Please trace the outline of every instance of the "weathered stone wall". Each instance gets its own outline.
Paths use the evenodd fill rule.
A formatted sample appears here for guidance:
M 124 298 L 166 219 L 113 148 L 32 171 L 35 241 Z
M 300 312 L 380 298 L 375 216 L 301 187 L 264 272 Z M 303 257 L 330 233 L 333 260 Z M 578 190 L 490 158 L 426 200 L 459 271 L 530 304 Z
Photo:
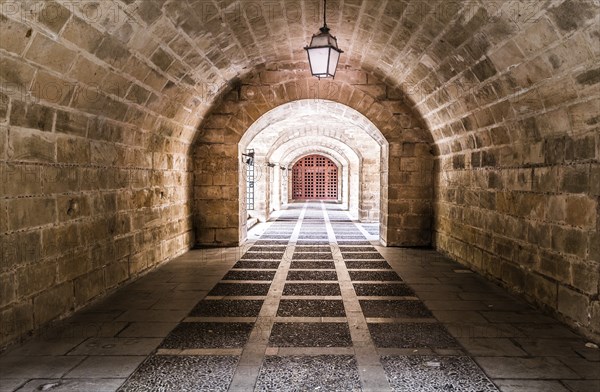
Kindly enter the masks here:
M 433 184 L 433 157 L 431 149 L 431 138 L 399 92 L 390 88 L 369 73 L 348 69 L 340 69 L 334 81 L 319 81 L 306 74 L 306 62 L 298 64 L 285 64 L 251 73 L 241 79 L 204 120 L 199 129 L 194 156 L 195 170 L 194 221 L 197 228 L 196 241 L 197 245 L 234 245 L 245 238 L 240 229 L 245 226 L 246 214 L 239 214 L 240 205 L 238 189 L 243 187 L 236 172 L 241 158 L 238 143 L 248 128 L 264 114 L 281 105 L 298 100 L 328 100 L 353 108 L 372 122 L 381 132 L 389 144 L 389 157 L 381 164 L 384 168 L 389 167 L 389 172 L 382 169 L 382 210 L 386 204 L 381 221 L 381 240 L 389 246 L 423 246 L 431 244 L 431 236 Z
M 177 80 L 173 74 L 125 45 L 138 38 L 146 21 L 121 14 L 92 21 L 86 20 L 79 3 L 68 8 L 53 2 L 2 2 L 0 18 L 0 347 L 28 332 L 84 306 L 95 298 L 188 249 L 192 241 L 189 199 L 192 177 L 188 168 L 186 134 L 194 130 L 164 106 L 172 93 L 187 98 L 186 90 L 173 87 Z
M 538 304 L 556 313 L 570 324 L 597 339 L 600 335 L 600 303 L 598 299 L 600 278 L 600 186 L 600 130 L 599 126 L 600 90 L 598 7 L 584 1 L 564 3 L 532 15 L 529 23 L 523 23 L 520 32 L 508 37 L 491 33 L 492 24 L 489 20 L 480 27 L 488 34 L 475 35 L 456 51 L 474 52 L 483 60 L 455 76 L 447 75 L 447 64 L 441 63 L 437 71 L 441 78 L 448 78 L 439 93 L 444 96 L 442 105 L 431 96 L 425 97 L 418 106 L 429 109 L 427 116 L 439 150 L 437 163 L 435 233 L 437 248 L 458 260 L 495 279 Z

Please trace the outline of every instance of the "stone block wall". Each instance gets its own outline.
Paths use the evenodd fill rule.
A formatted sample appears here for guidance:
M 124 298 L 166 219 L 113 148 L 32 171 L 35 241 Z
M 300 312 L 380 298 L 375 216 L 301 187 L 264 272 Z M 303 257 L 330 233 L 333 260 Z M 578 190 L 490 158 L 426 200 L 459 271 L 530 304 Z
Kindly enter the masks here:
M 176 114 L 167 102 L 175 102 L 171 94 L 187 99 L 190 93 L 174 86 L 176 77 L 143 55 L 152 48 L 129 49 L 127 44 L 140 37 L 140 29 L 147 23 L 139 18 L 135 21 L 120 7 L 106 1 L 103 6 L 116 6 L 113 18 L 86 20 L 82 2 L 65 5 L 49 2 L 2 2 L 0 18 L 0 347 L 86 305 L 96 298 L 189 249 L 192 241 L 191 211 L 187 202 L 192 191 L 192 174 L 188 166 L 186 137 L 193 129 L 186 118 Z
M 434 95 L 425 97 L 417 105 L 430 112 L 426 117 L 437 141 L 435 234 L 436 247 L 457 260 L 489 276 L 541 306 L 555 313 L 566 322 L 595 339 L 600 336 L 600 303 L 598 299 L 600 278 L 599 228 L 600 130 L 599 125 L 600 101 L 599 54 L 597 9 L 588 2 L 567 2 L 530 15 L 530 22 L 522 24 L 520 32 L 508 37 L 492 33 L 493 24 L 489 22 L 481 27 L 485 34 L 474 36 L 460 48 L 464 51 L 475 51 L 483 60 L 445 82 L 442 87 L 449 95 L 444 105 L 434 104 Z M 443 75 L 446 65 L 441 63 L 438 73 Z

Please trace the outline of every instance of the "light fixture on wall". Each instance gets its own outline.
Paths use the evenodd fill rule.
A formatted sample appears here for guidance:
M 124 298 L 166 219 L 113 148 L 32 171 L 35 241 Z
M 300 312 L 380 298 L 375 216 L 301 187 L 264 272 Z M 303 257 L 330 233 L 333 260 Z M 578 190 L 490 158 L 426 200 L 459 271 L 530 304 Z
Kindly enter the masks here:
M 320 78 L 334 78 L 335 76 L 340 55 L 343 51 L 338 48 L 337 39 L 329 33 L 330 30 L 326 23 L 326 0 L 324 0 L 324 25 L 320 29 L 320 33 L 313 35 L 309 46 L 304 48 L 307 52 L 312 75 Z
M 254 154 L 255 156 L 254 150 L 249 150 L 245 153 L 242 153 L 242 162 L 247 165 L 249 166 L 253 165 L 254 161 Z

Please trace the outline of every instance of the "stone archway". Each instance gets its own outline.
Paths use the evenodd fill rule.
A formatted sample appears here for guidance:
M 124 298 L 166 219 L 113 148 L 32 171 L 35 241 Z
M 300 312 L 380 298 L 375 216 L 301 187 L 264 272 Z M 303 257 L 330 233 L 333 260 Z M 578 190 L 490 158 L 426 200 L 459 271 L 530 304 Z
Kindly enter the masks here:
M 236 245 L 245 240 L 245 212 L 240 205 L 241 196 L 238 178 L 242 148 L 252 137 L 287 113 L 318 108 L 333 118 L 339 118 L 365 130 L 374 129 L 379 133 L 382 146 L 381 173 L 381 224 L 380 239 L 385 245 L 420 246 L 429 245 L 431 241 L 433 157 L 431 153 L 431 135 L 421 126 L 421 122 L 401 100 L 388 97 L 376 99 L 363 91 L 363 87 L 342 81 L 318 81 L 307 78 L 267 85 L 262 84 L 256 77 L 241 82 L 238 89 L 225 96 L 221 105 L 216 107 L 200 128 L 194 149 L 195 179 L 194 211 L 196 232 L 196 244 L 201 245 Z M 279 106 L 287 109 L 279 113 L 268 114 Z

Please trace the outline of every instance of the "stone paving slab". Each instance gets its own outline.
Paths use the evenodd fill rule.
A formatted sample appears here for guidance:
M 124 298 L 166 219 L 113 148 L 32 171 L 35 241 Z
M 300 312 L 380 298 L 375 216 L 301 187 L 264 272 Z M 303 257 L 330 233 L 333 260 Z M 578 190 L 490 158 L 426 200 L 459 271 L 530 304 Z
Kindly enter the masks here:
M 352 281 L 400 281 L 402 280 L 396 272 L 392 271 L 348 271 Z
M 269 340 L 269 345 L 273 347 L 352 347 L 352 343 L 348 323 L 274 323 Z
M 65 378 L 113 378 L 126 378 L 130 376 L 139 365 L 147 357 L 143 356 L 90 356 L 77 366 L 66 374 Z
M 491 378 L 497 378 L 534 379 L 558 379 L 562 378 L 569 379 L 574 379 L 579 378 L 576 373 L 558 359 L 553 357 L 540 357 L 532 358 L 510 357 L 475 357 L 475 360 Z
M 261 368 L 255 390 L 267 392 L 274 391 L 344 391 L 361 391 L 358 366 L 355 357 L 348 355 L 321 355 L 319 356 L 266 356 Z
M 342 255 L 344 259 L 349 259 L 347 260 L 355 259 L 353 260 L 375 259 L 384 259 L 384 258 L 380 253 L 376 252 L 345 252 L 342 248 Z
M 84 360 L 86 356 L 18 356 L 9 355 L 0 357 L 0 386 L 2 383 L 2 379 L 21 379 L 44 378 L 57 378 L 62 376 L 72 369 Z
M 405 300 L 360 300 L 360 305 L 365 317 L 386 318 L 424 318 L 433 317 L 431 312 L 421 301 Z
M 369 323 L 368 328 L 375 345 L 382 348 L 423 348 L 460 348 L 458 343 L 448 332 L 442 324 L 432 323 L 405 323 L 399 324 L 393 323 Z
M 372 246 L 348 246 L 343 248 L 344 253 L 345 252 L 377 252 L 376 248 Z
M 185 349 L 208 348 L 240 348 L 244 346 L 248 340 L 251 331 L 254 325 L 253 323 L 221 323 L 211 322 L 207 323 L 185 322 L 178 325 L 164 340 L 159 347 L 162 349 Z
M 260 300 L 203 300 L 195 306 L 189 314 L 190 317 L 257 317 L 259 314 L 264 301 Z
M 162 339 L 158 338 L 122 338 L 92 338 L 87 340 L 70 352 L 68 355 L 107 355 L 111 356 L 126 355 L 148 355 L 159 345 Z
M 353 286 L 357 296 L 416 296 L 415 292 L 405 283 L 385 283 L 383 284 L 379 283 L 375 284 L 361 283 L 354 283 Z
M 80 392 L 84 391 L 105 392 L 115 392 L 123 383 L 126 379 L 123 379 L 112 377 L 107 378 L 69 379 L 35 379 L 28 382 L 17 390 L 20 392 L 41 391 L 64 392 Z M 3 383 L 0 387 L 0 391 L 4 392 Z M 12 391 L 14 389 L 5 389 L 8 391 Z
M 348 269 L 391 269 L 391 266 L 384 260 L 345 260 L 344 263 Z
M 277 313 L 277 316 L 284 317 L 345 317 L 346 315 L 343 302 L 342 300 L 295 300 L 281 299 Z
M 464 391 L 491 392 L 500 391 L 485 374 L 469 357 L 463 356 L 383 356 L 381 361 L 393 391 L 404 392 Z
M 231 382 L 238 358 L 234 356 L 151 356 L 127 381 L 119 390 L 119 392 L 135 392 L 158 391 L 170 392 L 189 391 L 223 392 L 227 391 Z

